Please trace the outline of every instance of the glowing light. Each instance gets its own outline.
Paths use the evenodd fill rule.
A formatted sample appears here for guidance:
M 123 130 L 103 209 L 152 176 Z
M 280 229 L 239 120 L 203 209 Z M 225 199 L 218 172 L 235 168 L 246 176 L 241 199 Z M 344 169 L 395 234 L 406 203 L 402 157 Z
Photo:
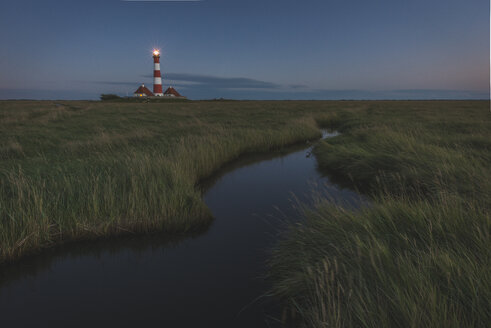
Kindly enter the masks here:
M 160 51 L 156 49 L 153 50 L 153 55 L 155 56 L 159 56 L 160 55 Z

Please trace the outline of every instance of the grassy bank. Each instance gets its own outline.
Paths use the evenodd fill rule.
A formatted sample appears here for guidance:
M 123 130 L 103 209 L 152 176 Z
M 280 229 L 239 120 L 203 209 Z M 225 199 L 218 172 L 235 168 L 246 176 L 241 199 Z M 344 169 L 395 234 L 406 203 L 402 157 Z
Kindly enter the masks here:
M 323 122 L 343 132 L 342 136 L 324 141 L 316 147 L 315 152 L 321 168 L 344 178 L 372 197 L 373 205 L 358 212 L 334 206 L 326 201 L 304 212 L 305 219 L 302 224 L 292 227 L 285 233 L 274 251 L 271 267 L 275 294 L 283 299 L 296 318 L 306 327 L 486 327 L 491 321 L 491 177 L 491 116 L 488 102 L 383 102 L 359 103 L 334 112 Z
M 7 101 L 0 104 L 0 263 L 67 241 L 130 233 L 161 231 L 177 234 L 201 230 L 211 222 L 211 215 L 202 200 L 197 183 L 227 162 L 245 153 L 265 151 L 319 136 L 318 124 L 338 129 L 343 135 L 320 142 L 314 150 L 321 169 L 344 179 L 372 197 L 373 205 L 360 211 L 339 208 L 325 201 L 305 211 L 303 223 L 287 230 L 273 253 L 271 268 L 275 294 L 284 300 L 296 320 L 309 327 L 384 326 L 483 327 L 490 321 L 491 277 L 490 207 L 491 191 L 491 126 L 488 102 L 465 101 L 395 102 L 191 102 L 148 103 L 55 102 Z
M 196 185 L 200 179 L 209 175 L 225 163 L 245 153 L 263 151 L 304 140 L 318 137 L 320 133 L 313 117 L 327 110 L 327 103 L 301 102 L 187 102 L 155 103 L 55 102 L 7 101 L 0 104 L 0 262 L 13 259 L 30 252 L 66 241 L 135 232 L 165 231 L 171 233 L 183 233 L 200 229 L 210 223 L 211 216 Z

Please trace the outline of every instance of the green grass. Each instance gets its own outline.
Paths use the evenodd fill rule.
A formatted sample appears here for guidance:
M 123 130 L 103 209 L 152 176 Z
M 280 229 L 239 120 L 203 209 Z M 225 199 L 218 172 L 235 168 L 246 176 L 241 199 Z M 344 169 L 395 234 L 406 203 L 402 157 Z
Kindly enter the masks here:
M 491 321 L 491 164 L 491 116 L 488 102 L 457 102 L 370 102 L 335 112 L 322 122 L 343 132 L 342 136 L 321 142 L 314 150 L 322 170 L 340 176 L 371 196 L 373 204 L 359 211 L 344 209 L 323 201 L 314 208 L 305 210 L 303 223 L 290 227 L 283 235 L 273 254 L 270 265 L 274 286 L 273 293 L 282 299 L 301 325 L 308 327 L 487 327 Z
M 245 153 L 263 151 L 304 140 L 320 137 L 320 133 L 312 115 L 321 115 L 327 104 L 284 102 L 190 102 L 134 103 L 24 101 L 3 101 L 0 105 L 0 262 L 11 260 L 28 253 L 67 241 L 128 233 L 162 231 L 170 233 L 184 233 L 200 229 L 210 224 L 212 216 L 202 199 L 197 184 L 227 162 Z
M 0 263 L 68 241 L 131 233 L 161 231 L 177 234 L 201 230 L 212 222 L 211 214 L 201 199 L 198 183 L 226 163 L 246 153 L 266 151 L 300 141 L 319 137 L 318 125 L 341 130 L 341 136 L 318 143 L 314 151 L 322 170 L 350 183 L 371 197 L 372 205 L 356 212 L 320 200 L 315 208 L 305 209 L 303 221 L 285 231 L 271 258 L 272 293 L 280 298 L 299 325 L 310 327 L 485 327 L 491 320 L 491 222 L 490 215 L 491 185 L 491 119 L 488 101 L 329 102 L 248 102 L 226 101 L 145 103 L 0 101 Z

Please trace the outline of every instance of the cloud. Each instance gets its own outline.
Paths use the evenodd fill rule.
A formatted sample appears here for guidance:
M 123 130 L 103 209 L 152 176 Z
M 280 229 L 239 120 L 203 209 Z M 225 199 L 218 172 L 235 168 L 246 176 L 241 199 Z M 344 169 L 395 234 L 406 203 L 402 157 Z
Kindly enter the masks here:
M 249 78 L 239 77 L 219 77 L 215 76 L 181 73 L 167 73 L 162 77 L 167 81 L 171 80 L 177 84 L 181 83 L 184 84 L 200 84 L 202 87 L 218 89 L 280 89 L 284 87 L 279 84 Z M 150 75 L 143 76 L 147 78 L 153 77 Z
M 269 99 L 330 100 L 348 99 L 353 100 L 400 99 L 489 99 L 489 91 L 478 92 L 474 91 L 458 90 L 418 89 L 378 90 L 332 89 L 311 88 L 307 85 L 299 84 L 281 84 L 243 77 L 221 77 L 206 75 L 183 73 L 168 73 L 163 75 L 164 88 L 172 85 L 182 94 L 191 99 L 227 98 L 236 99 L 254 99 L 258 100 Z M 144 79 L 132 81 L 77 81 L 85 86 L 79 89 L 92 90 L 96 99 L 101 93 L 114 93 L 122 95 L 130 95 L 143 81 L 151 89 L 153 75 L 143 75 Z M 10 98 L 15 95 L 19 96 L 19 93 L 6 92 L 2 93 L 0 89 L 0 98 Z M 83 94 L 79 97 L 87 97 Z
M 138 85 L 141 83 L 135 82 L 131 82 L 121 81 L 123 82 L 115 81 L 91 81 L 88 83 L 104 84 L 108 85 L 123 86 L 129 86 Z

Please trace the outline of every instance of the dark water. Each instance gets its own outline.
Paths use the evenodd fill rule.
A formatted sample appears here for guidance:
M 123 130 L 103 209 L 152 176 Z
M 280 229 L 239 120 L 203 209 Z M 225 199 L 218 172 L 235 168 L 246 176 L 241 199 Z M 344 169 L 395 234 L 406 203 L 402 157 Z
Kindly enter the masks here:
M 354 192 L 329 184 L 329 180 L 317 171 L 315 159 L 305 145 L 289 154 L 278 153 L 259 156 L 252 156 L 227 166 L 221 173 L 203 182 L 204 199 L 216 218 L 207 230 L 192 236 L 172 237 L 158 234 L 75 244 L 56 249 L 0 269 L 0 327 L 238 327 L 278 327 L 278 310 L 271 299 L 263 296 L 270 286 L 264 278 L 268 251 L 274 242 L 276 234 L 286 221 L 298 220 L 296 201 L 309 202 L 313 192 L 327 194 L 334 200 L 357 206 L 361 200 Z

